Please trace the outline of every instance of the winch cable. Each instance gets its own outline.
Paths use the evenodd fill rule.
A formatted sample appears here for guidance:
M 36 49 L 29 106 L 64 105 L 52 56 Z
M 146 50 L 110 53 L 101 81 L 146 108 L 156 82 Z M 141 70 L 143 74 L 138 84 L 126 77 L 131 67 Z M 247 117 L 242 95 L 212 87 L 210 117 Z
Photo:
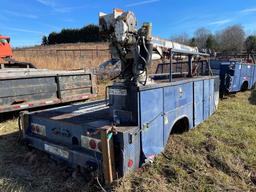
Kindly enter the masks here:
M 94 153 L 95 160 L 97 164 L 97 168 L 96 173 L 97 174 L 96 179 L 98 185 L 101 189 L 103 192 L 107 192 L 100 182 L 99 179 L 99 174 L 100 176 L 99 171 L 100 163 L 99 163 L 95 150 Z
M 107 192 L 103 187 L 100 182 L 98 176 L 96 178 L 97 183 L 103 192 Z

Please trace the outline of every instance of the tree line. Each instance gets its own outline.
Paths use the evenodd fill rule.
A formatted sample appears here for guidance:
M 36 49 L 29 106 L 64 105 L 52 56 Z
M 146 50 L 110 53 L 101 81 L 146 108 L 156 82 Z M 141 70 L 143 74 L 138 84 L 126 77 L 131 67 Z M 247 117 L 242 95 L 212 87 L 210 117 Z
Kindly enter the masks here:
M 256 35 L 247 36 L 242 26 L 240 25 L 233 25 L 215 33 L 213 33 L 209 30 L 205 28 L 200 28 L 196 30 L 192 38 L 191 38 L 185 33 L 179 35 L 172 38 L 171 39 L 177 42 L 188 45 L 198 47 L 200 51 L 215 52 L 240 52 L 245 49 L 249 53 L 256 52 Z M 48 36 L 43 36 L 42 41 L 42 45 L 48 45 L 64 43 L 90 42 L 99 42 L 104 39 L 101 39 L 98 26 L 91 24 L 86 26 L 79 29 L 62 29 L 60 33 L 54 32 L 50 33 Z
M 171 39 L 177 42 L 192 46 L 195 46 L 199 48 L 199 50 L 203 51 L 212 52 L 225 52 L 229 53 L 234 52 L 232 53 L 240 52 L 244 50 L 245 50 L 249 53 L 255 52 L 256 50 L 256 35 L 254 35 L 246 36 L 246 34 L 242 26 L 240 25 L 233 25 L 215 33 L 213 33 L 209 30 L 205 28 L 200 28 L 195 31 L 193 37 L 191 38 L 185 33 L 179 35 L 172 38 Z
M 52 32 L 47 36 L 43 36 L 42 39 L 42 45 L 49 45 L 65 43 L 69 43 L 86 42 L 97 42 L 101 41 L 100 35 L 99 32 L 99 27 L 95 25 L 91 24 L 89 25 L 88 25 L 79 29 L 62 29 L 61 32 Z

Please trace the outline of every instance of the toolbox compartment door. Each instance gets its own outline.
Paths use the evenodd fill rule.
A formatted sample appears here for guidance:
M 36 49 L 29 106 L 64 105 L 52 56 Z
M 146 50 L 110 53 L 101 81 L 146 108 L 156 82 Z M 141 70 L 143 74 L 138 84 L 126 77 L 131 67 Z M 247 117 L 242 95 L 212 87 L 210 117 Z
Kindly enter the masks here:
M 214 99 L 215 97 L 214 92 L 215 94 L 214 85 L 214 79 L 210 79 L 209 82 L 209 89 L 210 99 L 209 97 L 210 101 L 209 100 L 210 104 L 210 114 L 211 116 L 214 112 L 215 108 L 215 99 Z
M 209 117 L 210 111 L 210 91 L 209 91 L 210 89 L 209 80 L 204 80 L 204 89 L 203 93 L 204 101 L 203 103 L 204 107 L 204 120 L 205 120 Z
M 253 82 L 251 82 L 253 67 L 252 69 L 252 65 L 248 64 L 241 64 L 241 75 L 240 84 L 239 88 L 241 88 L 244 81 L 247 81 L 248 83 L 248 84 L 249 89 L 252 85 L 250 84 Z
M 194 84 L 194 126 L 196 126 L 200 124 L 204 119 L 203 106 L 203 81 L 195 81 Z
M 171 133 L 171 131 L 179 131 L 177 130 L 173 130 L 175 123 L 182 119 L 187 119 L 188 121 L 188 128 L 192 128 L 193 126 L 193 122 L 192 124 L 193 118 L 193 82 L 185 83 L 183 82 L 179 84 L 174 86 L 172 86 L 164 87 L 164 114 L 163 118 L 164 124 L 164 144 L 166 144 Z M 177 128 L 181 131 L 187 127 L 181 127 Z
M 240 63 L 236 63 L 235 66 L 234 71 L 234 75 L 232 77 L 231 82 L 231 86 L 229 91 L 232 92 L 236 92 L 240 90 L 240 83 L 241 73 L 241 69 L 242 67 Z
M 253 65 L 254 72 L 253 73 L 253 83 L 252 84 L 253 86 L 256 85 L 256 65 Z
M 148 157 L 156 155 L 154 154 L 158 154 L 164 149 L 163 140 L 163 135 L 164 137 L 163 128 L 163 88 L 155 88 L 157 89 L 152 89 L 140 92 L 140 106 L 139 104 L 140 110 L 139 108 L 140 114 L 140 123 L 142 131 L 142 150 L 145 156 Z

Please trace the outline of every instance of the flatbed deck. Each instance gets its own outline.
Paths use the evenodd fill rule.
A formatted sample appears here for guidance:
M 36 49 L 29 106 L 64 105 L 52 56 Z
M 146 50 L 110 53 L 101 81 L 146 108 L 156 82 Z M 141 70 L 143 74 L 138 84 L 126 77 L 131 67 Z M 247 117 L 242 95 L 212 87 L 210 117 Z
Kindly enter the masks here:
M 35 107 L 50 105 L 81 100 L 85 100 L 96 96 L 96 80 L 94 75 L 90 73 L 84 72 L 83 70 L 71 71 L 56 71 L 44 69 L 26 68 L 4 68 L 0 70 L 0 113 L 27 109 Z
M 48 119 L 56 121 L 60 121 L 66 123 L 70 123 L 76 125 L 82 125 L 100 120 L 109 121 L 111 121 L 111 115 L 110 110 L 105 101 L 100 101 L 85 103 L 81 103 L 73 104 L 66 106 L 49 109 L 35 112 L 34 115 L 37 117 Z
M 57 70 L 39 69 L 34 69 L 28 68 L 30 69 L 23 68 L 25 69 L 20 68 L 22 69 L 0 69 L 0 79 L 17 79 L 35 77 L 47 77 L 59 75 L 70 75 L 83 74 L 84 72 L 84 70 L 69 71 Z

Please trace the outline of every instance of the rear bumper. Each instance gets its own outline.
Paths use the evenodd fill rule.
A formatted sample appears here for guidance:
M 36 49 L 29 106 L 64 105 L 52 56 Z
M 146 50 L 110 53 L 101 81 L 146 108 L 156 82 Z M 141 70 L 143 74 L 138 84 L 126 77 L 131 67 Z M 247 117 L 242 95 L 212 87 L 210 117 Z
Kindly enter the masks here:
M 29 146 L 31 146 L 52 156 L 53 158 L 65 161 L 66 162 L 71 166 L 74 167 L 80 166 L 87 169 L 91 171 L 101 170 L 101 164 L 102 160 L 100 155 L 95 152 L 91 155 L 82 151 L 81 151 L 67 147 L 62 146 L 36 137 L 28 136 L 30 135 L 25 135 L 23 138 L 26 143 Z
M 39 107 L 54 105 L 59 104 L 61 103 L 60 99 L 56 98 L 52 98 L 54 99 L 42 100 L 32 101 L 19 104 L 12 105 L 8 105 L 0 106 L 0 113 L 10 112 L 14 111 L 18 111 L 28 109 Z
M 73 95 L 60 99 L 56 98 L 45 100 L 40 100 L 27 102 L 20 104 L 10 105 L 0 106 L 0 113 L 4 113 L 8 112 L 17 111 L 34 108 L 39 107 L 41 107 L 53 105 L 62 104 L 70 102 L 75 102 L 82 101 L 94 98 L 98 95 L 94 94 L 81 94 L 79 95 Z

